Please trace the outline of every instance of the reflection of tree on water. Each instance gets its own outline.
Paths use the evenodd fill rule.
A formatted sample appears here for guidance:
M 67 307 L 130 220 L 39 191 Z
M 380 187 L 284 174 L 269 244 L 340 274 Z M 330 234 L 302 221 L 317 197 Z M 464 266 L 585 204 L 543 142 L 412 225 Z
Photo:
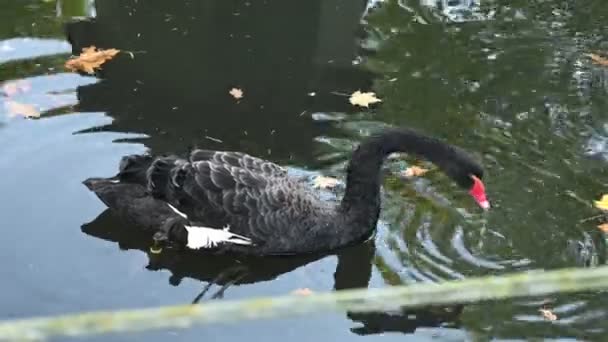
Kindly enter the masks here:
M 322 254 L 297 257 L 258 258 L 252 257 L 242 258 L 232 255 L 223 256 L 167 249 L 158 254 L 149 253 L 151 236 L 146 232 L 128 227 L 118 218 L 113 215 L 110 210 L 106 210 L 91 222 L 84 224 L 81 230 L 86 234 L 108 241 L 116 242 L 121 249 L 126 250 L 136 249 L 147 253 L 149 261 L 147 269 L 156 271 L 165 269 L 172 272 L 168 282 L 177 287 L 185 277 L 216 285 L 236 286 L 272 280 L 281 275 L 330 255 L 337 255 L 338 261 L 334 275 L 334 289 L 339 290 L 368 287 L 372 273 L 376 247 L 373 239 L 361 244 L 342 249 L 332 254 Z M 387 332 L 413 333 L 418 327 L 439 327 L 451 322 L 457 322 L 462 306 L 457 305 L 452 307 L 408 310 L 401 310 L 397 312 L 373 312 L 369 313 L 347 312 L 348 318 L 363 325 L 351 329 L 354 333 L 363 335 Z M 197 294 L 193 293 L 192 298 L 196 299 Z
M 106 65 L 100 73 L 104 81 L 78 89 L 80 111 L 104 111 L 116 119 L 109 129 L 114 130 L 146 133 L 151 137 L 144 142 L 156 153 L 181 151 L 191 144 L 213 149 L 240 150 L 276 161 L 290 159 L 310 161 L 313 139 L 324 130 L 310 119 L 310 113 L 317 111 L 347 111 L 352 109 L 346 98 L 330 94 L 333 90 L 346 93 L 369 86 L 371 75 L 351 65 L 357 53 L 354 37 L 366 1 L 309 1 L 295 2 L 273 1 L 238 3 L 222 1 L 149 2 L 102 0 L 96 2 L 96 18 L 67 24 L 67 35 L 75 54 L 86 46 L 111 47 L 133 52 L 133 60 L 126 53 Z M 244 98 L 237 103 L 227 92 L 234 86 L 244 90 Z
M 347 312 L 347 317 L 354 322 L 360 323 L 359 326 L 351 328 L 352 332 L 359 335 L 366 335 L 390 332 L 413 333 L 420 327 L 438 327 L 452 322 L 456 323 L 462 311 L 463 305 L 454 305 L 456 306 L 444 307 L 409 309 L 387 312 Z M 368 243 L 357 248 L 344 249 L 338 256 L 338 263 L 334 277 L 334 289 L 339 290 L 368 287 L 371 276 L 376 249 L 372 239 Z

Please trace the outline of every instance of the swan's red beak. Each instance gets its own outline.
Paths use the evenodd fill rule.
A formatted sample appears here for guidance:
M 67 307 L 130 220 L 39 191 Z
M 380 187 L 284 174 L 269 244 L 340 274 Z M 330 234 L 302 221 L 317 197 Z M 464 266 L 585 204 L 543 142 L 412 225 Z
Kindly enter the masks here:
M 482 181 L 478 177 L 471 175 L 472 180 L 473 179 L 474 183 L 469 193 L 472 196 L 479 206 L 485 210 L 487 210 L 490 208 L 490 204 L 486 196 L 485 187 Z

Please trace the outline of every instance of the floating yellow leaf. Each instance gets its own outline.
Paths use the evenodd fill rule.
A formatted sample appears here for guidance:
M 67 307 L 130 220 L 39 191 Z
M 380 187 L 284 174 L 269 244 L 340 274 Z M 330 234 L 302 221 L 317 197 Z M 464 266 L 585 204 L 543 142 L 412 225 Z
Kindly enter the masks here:
M 597 54 L 590 53 L 586 55 L 588 56 L 592 59 L 593 63 L 598 64 L 604 66 L 608 66 L 608 59 Z
M 383 101 L 379 99 L 378 99 L 373 92 L 367 92 L 363 93 L 358 90 L 351 95 L 349 100 L 351 104 L 360 106 L 365 107 L 369 107 L 369 105 L 375 103 Z
M 31 87 L 28 81 L 24 80 L 20 80 L 16 81 L 11 81 L 7 82 L 2 85 L 2 89 L 4 93 L 5 96 L 10 97 L 14 96 L 18 93 L 23 93 L 28 91 L 32 88 Z
M 539 312 L 540 310 L 542 316 L 546 319 L 553 321 L 557 319 L 557 317 L 551 310 L 547 309 L 539 309 Z
M 89 74 L 93 74 L 95 68 L 98 68 L 107 61 L 111 59 L 120 52 L 120 50 L 114 49 L 109 49 L 105 50 L 101 49 L 97 50 L 96 46 L 92 46 L 85 48 L 83 48 L 82 53 L 78 56 L 67 61 L 66 60 L 65 67 L 70 70 L 75 71 L 79 70 Z
M 229 94 L 233 96 L 237 100 L 242 98 L 243 96 L 243 91 L 241 89 L 237 88 L 232 88 L 229 92 Z
M 428 172 L 430 170 L 417 166 L 413 166 L 409 167 L 401 173 L 406 177 L 418 177 L 422 176 Z
M 308 288 L 300 288 L 302 289 L 297 289 L 291 292 L 291 294 L 302 296 L 308 296 L 312 294 L 314 292 Z
M 10 117 L 20 116 L 27 117 L 40 117 L 40 112 L 32 105 L 28 104 L 24 104 L 11 100 L 7 100 L 5 103 L 5 107 L 8 112 Z
M 339 181 L 335 178 L 322 176 L 318 176 L 314 178 L 313 184 L 315 188 L 323 188 L 321 189 L 333 188 L 339 184 Z
M 604 194 L 602 197 L 599 201 L 594 201 L 595 207 L 602 210 L 608 210 L 608 195 Z
M 596 227 L 606 233 L 608 233 L 608 223 L 604 223 L 599 225 Z

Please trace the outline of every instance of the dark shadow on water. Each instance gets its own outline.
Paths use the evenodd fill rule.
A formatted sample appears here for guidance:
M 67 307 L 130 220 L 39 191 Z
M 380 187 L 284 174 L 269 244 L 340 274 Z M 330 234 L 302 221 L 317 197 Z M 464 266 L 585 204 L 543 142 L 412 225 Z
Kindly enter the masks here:
M 464 305 L 455 305 L 443 307 L 427 307 L 411 309 L 404 309 L 388 312 L 347 312 L 346 317 L 360 325 L 349 330 L 358 335 L 369 335 L 393 332 L 408 334 L 412 334 L 419 328 L 424 327 L 429 328 L 447 326 L 455 327 L 459 326 L 459 319 Z M 338 263 L 334 277 L 334 289 L 339 290 L 368 287 L 373 267 L 372 263 L 376 250 L 375 245 L 371 239 L 370 243 L 341 251 L 338 255 Z
M 103 81 L 78 88 L 79 111 L 103 111 L 116 119 L 108 130 L 145 133 L 151 137 L 143 142 L 156 153 L 176 152 L 190 146 L 203 146 L 210 149 L 239 150 L 269 158 L 308 165 L 313 162 L 314 137 L 336 130 L 312 121 L 310 115 L 316 111 L 353 111 L 346 97 L 330 92 L 349 93 L 355 90 L 370 88 L 372 73 L 352 65 L 357 56 L 357 45 L 354 37 L 367 1 L 322 1 L 288 2 L 277 0 L 258 2 L 199 1 L 146 3 L 135 1 L 103 0 L 96 3 L 97 17 L 66 24 L 66 34 L 75 55 L 90 44 L 103 48 L 116 48 L 133 53 L 124 53 L 104 65 L 97 75 Z M 228 94 L 232 87 L 243 89 L 244 97 L 238 101 Z
M 105 210 L 94 220 L 82 226 L 82 231 L 86 234 L 108 241 L 116 242 L 121 250 L 141 250 L 148 255 L 149 263 L 146 268 L 153 271 L 165 269 L 171 271 L 170 285 L 178 286 L 185 277 L 191 278 L 204 282 L 214 281 L 223 271 L 239 266 L 247 269 L 247 275 L 236 284 L 246 284 L 271 280 L 282 274 L 286 273 L 319 259 L 327 255 L 313 255 L 304 257 L 270 258 L 242 257 L 231 255 L 212 255 L 166 248 L 159 254 L 150 253 L 152 235 L 142 230 L 127 225 L 110 210 Z M 223 286 L 225 279 L 217 284 Z
M 139 250 L 147 254 L 149 262 L 146 268 L 151 271 L 168 270 L 171 274 L 169 281 L 172 286 L 179 286 L 184 278 L 190 278 L 198 280 L 209 285 L 234 286 L 272 280 L 283 274 L 330 255 L 335 255 L 339 258 L 334 275 L 334 290 L 340 290 L 358 288 L 367 288 L 371 277 L 376 248 L 373 238 L 361 244 L 342 249 L 332 254 L 321 254 L 297 257 L 241 257 L 233 255 L 206 255 L 199 253 L 166 249 L 158 254 L 150 253 L 151 235 L 145 231 L 126 225 L 109 210 L 105 210 L 94 220 L 82 226 L 82 230 L 85 234 L 101 239 L 117 243 L 121 250 Z M 350 329 L 354 334 L 365 335 L 393 332 L 412 333 L 419 327 L 439 327 L 448 324 L 452 326 L 457 325 L 463 305 L 413 309 L 405 309 L 394 312 L 346 312 L 347 318 L 361 325 Z M 198 295 L 194 292 L 192 296 L 198 302 Z

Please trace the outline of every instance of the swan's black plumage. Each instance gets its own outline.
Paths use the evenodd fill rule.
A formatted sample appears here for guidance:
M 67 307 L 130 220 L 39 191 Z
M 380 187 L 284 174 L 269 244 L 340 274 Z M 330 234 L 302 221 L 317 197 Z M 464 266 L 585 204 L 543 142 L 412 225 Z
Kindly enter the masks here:
M 385 157 L 392 152 L 408 152 L 425 158 L 435 164 L 462 187 L 469 188 L 473 185 L 472 175 L 482 179 L 483 169 L 463 150 L 409 129 L 392 129 L 368 138 L 354 151 L 347 170 L 347 184 L 344 196 L 340 204 L 324 202 L 304 183 L 287 175 L 286 170 L 276 164 L 238 152 L 195 150 L 185 159 L 174 156 L 156 158 L 146 155 L 126 156 L 121 162 L 118 175 L 111 178 L 91 178 L 84 182 L 109 207 L 133 222 L 153 231 L 166 233 L 169 239 L 183 245 L 187 243 L 188 233 L 183 226 L 201 226 L 218 229 L 229 226 L 228 231 L 251 240 L 251 244 L 220 243 L 209 249 L 217 251 L 234 251 L 242 253 L 262 255 L 279 254 L 298 254 L 332 250 L 364 239 L 375 229 L 380 209 L 380 169 Z M 188 218 L 173 211 L 168 203 Z

